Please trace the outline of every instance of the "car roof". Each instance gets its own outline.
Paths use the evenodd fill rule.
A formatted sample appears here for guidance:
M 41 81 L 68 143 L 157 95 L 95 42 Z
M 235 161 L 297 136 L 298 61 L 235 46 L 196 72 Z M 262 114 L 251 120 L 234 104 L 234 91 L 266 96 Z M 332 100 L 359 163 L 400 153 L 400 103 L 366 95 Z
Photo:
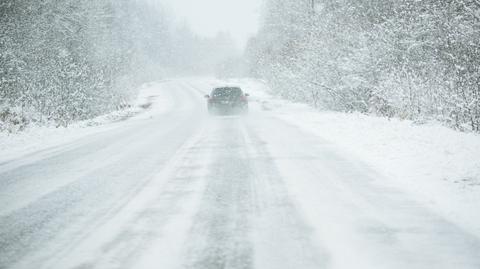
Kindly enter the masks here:
M 235 86 L 225 86 L 223 87 L 219 87 L 213 88 L 212 93 L 229 92 L 238 92 L 242 94 L 243 94 L 243 90 L 239 87 Z
M 241 87 L 237 86 L 221 86 L 213 88 L 214 90 L 217 89 L 241 89 Z

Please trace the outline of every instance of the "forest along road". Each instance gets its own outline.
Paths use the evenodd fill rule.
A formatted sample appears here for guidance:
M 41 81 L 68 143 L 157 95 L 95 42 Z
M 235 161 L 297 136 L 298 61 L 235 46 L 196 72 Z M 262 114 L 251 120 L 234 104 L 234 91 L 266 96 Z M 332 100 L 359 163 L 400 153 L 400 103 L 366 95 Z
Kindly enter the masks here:
M 15 159 L 0 165 L 0 268 L 263 268 L 480 268 L 480 240 L 429 210 L 410 196 L 389 185 L 386 179 L 358 160 L 319 137 L 302 131 L 276 118 L 274 111 L 264 111 L 255 102 L 251 102 L 251 112 L 245 116 L 208 116 L 203 95 L 213 83 L 198 80 L 177 80 L 155 84 L 164 100 L 152 106 L 170 103 L 169 109 L 149 117 L 122 121 L 113 128 L 89 135 L 70 143 Z

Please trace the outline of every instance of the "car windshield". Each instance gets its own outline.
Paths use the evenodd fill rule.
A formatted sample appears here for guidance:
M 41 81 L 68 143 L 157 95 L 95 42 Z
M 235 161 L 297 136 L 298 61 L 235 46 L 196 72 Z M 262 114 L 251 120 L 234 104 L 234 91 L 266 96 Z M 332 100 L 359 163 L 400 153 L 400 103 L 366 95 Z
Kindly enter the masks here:
M 217 98 L 225 98 L 223 99 L 232 98 L 236 98 L 242 96 L 242 94 L 243 94 L 241 89 L 237 87 L 224 87 L 222 88 L 218 88 L 214 89 L 212 93 L 212 97 Z

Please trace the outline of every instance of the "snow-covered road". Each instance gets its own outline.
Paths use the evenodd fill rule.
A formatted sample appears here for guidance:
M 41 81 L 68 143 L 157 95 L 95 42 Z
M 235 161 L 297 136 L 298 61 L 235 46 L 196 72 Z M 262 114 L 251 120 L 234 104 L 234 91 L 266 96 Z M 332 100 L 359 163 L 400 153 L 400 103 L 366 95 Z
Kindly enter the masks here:
M 152 111 L 135 118 L 115 123 L 113 127 L 85 135 L 72 141 L 0 163 L 0 268 L 258 268 L 262 269 L 307 268 L 480 268 L 480 239 L 432 211 L 409 194 L 386 183 L 381 174 L 320 137 L 281 120 L 270 111 L 253 102 L 248 116 L 225 116 L 211 117 L 206 114 L 203 96 L 215 82 L 206 80 L 173 80 L 152 85 Z

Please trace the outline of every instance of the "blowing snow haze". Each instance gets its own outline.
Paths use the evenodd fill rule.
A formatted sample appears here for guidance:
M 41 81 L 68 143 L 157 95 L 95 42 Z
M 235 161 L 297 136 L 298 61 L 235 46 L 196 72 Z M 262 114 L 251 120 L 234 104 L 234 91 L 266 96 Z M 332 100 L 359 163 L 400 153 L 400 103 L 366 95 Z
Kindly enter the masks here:
M 220 32 L 230 33 L 237 44 L 239 48 L 243 48 L 250 37 L 254 36 L 258 29 L 260 20 L 260 11 L 263 0 L 246 0 L 242 1 L 234 0 L 204 0 L 200 1 L 190 0 L 157 0 L 172 8 L 174 14 L 181 20 L 185 20 L 195 33 L 212 38 Z
M 0 269 L 151 269 L 480 269 L 480 5 L 477 0 L 189 0 L 0 0 Z

